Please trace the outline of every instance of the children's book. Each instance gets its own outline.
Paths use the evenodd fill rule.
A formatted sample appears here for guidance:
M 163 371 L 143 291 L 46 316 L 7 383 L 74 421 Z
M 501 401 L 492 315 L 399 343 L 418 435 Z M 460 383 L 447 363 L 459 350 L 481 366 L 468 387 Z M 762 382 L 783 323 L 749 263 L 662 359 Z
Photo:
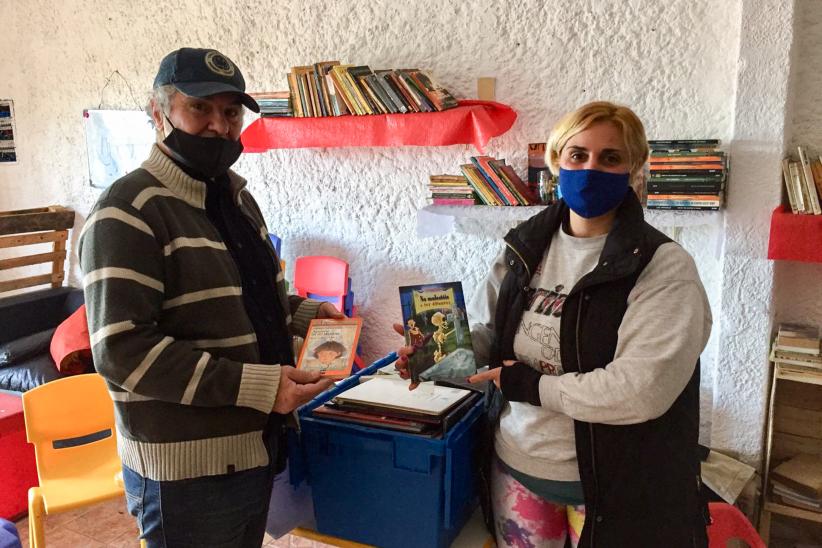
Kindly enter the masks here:
M 309 371 L 319 371 L 324 377 L 333 378 L 343 378 L 350 375 L 355 356 L 362 323 L 362 318 L 346 318 L 341 320 L 327 319 L 316 319 L 311 321 L 296 365 L 297 369 Z
M 409 358 L 409 369 L 413 383 L 422 381 L 452 378 L 465 378 L 477 372 L 461 282 L 443 283 L 400 287 L 399 290 L 406 341 L 406 345 L 414 347 L 415 351 Z

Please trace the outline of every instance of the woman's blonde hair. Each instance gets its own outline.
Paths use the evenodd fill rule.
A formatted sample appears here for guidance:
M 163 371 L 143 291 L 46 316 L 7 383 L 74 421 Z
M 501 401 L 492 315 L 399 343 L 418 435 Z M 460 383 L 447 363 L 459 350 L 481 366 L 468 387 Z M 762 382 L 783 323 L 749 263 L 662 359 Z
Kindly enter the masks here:
M 598 101 L 589 103 L 564 116 L 551 132 L 547 145 L 546 162 L 554 175 L 559 176 L 559 161 L 561 153 L 566 144 L 572 137 L 599 122 L 611 122 L 621 130 L 628 157 L 632 182 L 635 182 L 648 158 L 649 148 L 644 128 L 642 123 L 634 112 L 627 107 L 604 101 Z

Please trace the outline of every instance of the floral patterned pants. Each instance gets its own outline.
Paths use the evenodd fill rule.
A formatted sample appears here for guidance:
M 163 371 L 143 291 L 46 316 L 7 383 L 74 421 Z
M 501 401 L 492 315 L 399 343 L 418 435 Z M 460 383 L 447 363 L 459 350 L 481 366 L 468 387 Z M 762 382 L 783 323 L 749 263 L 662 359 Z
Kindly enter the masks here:
M 533 548 L 563 548 L 569 535 L 572 546 L 576 548 L 585 518 L 585 505 L 571 506 L 553 503 L 533 493 L 511 476 L 498 461 L 493 465 L 491 489 L 496 526 L 498 547 Z

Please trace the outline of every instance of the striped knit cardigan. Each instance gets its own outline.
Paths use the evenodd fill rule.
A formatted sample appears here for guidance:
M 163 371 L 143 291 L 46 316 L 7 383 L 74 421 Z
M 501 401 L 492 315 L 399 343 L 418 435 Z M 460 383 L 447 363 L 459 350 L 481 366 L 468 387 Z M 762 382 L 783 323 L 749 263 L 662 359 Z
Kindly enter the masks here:
M 155 145 L 143 166 L 117 181 L 101 195 L 82 231 L 79 248 L 95 368 L 106 380 L 116 408 L 118 447 L 123 463 L 145 477 L 160 481 L 186 479 L 249 469 L 269 463 L 261 434 L 273 406 L 280 379 L 280 365 L 260 364 L 255 332 L 243 304 L 240 273 L 219 233 L 207 218 L 205 208 L 206 184 L 186 175 Z M 276 282 L 290 334 L 304 336 L 309 321 L 314 318 L 321 303 L 286 294 L 281 272 Z M 239 176 L 229 171 L 234 201 L 268 244 L 272 260 L 278 262 L 259 209 Z

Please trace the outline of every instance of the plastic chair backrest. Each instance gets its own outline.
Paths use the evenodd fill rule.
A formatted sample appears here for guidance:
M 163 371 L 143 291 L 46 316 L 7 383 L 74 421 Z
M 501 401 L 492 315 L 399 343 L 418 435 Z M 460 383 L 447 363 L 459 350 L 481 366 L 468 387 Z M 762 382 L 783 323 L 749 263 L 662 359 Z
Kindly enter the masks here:
M 271 242 L 276 251 L 278 257 L 281 257 L 281 246 L 282 242 L 281 238 L 276 235 L 270 232 L 268 235 Z
M 333 298 L 333 303 L 339 311 L 343 311 L 345 296 L 348 290 L 348 275 L 349 267 L 348 263 L 336 257 L 324 256 L 302 256 L 295 259 L 294 274 L 294 288 L 297 294 L 304 297 L 315 296 Z
M 765 544 L 752 525 L 741 511 L 736 507 L 726 503 L 714 502 L 708 504 L 712 523 L 708 528 L 709 548 L 726 548 L 729 540 L 734 539 L 740 539 L 744 541 L 752 548 L 766 548 Z
M 84 374 L 72 376 L 46 383 L 24 393 L 22 397 L 27 438 L 35 447 L 38 474 L 41 482 L 57 475 L 63 477 L 71 472 L 78 462 L 82 462 L 84 455 L 104 453 L 116 455 L 116 439 L 114 433 L 114 406 L 103 378 L 97 374 Z M 60 448 L 55 448 L 55 440 Z M 87 438 L 82 441 L 75 438 Z

